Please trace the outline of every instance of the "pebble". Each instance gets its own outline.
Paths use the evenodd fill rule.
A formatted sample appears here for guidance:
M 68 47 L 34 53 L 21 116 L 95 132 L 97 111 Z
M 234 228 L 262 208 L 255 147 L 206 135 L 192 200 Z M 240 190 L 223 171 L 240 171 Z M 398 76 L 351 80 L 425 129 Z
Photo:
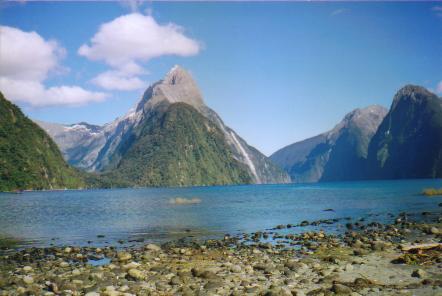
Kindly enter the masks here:
M 121 262 L 130 260 L 132 257 L 132 255 L 130 253 L 126 252 L 119 252 L 117 255 L 119 261 Z
M 334 283 L 331 290 L 335 293 L 338 294 L 351 294 L 353 292 L 351 288 L 342 284 L 335 283 L 335 285 Z
M 23 269 L 24 272 L 32 272 L 33 268 L 30 266 L 24 266 Z
M 156 252 L 161 251 L 161 247 L 155 244 L 149 244 L 145 246 L 145 249 L 149 251 L 153 251 Z
M 144 279 L 144 275 L 140 270 L 136 269 L 131 269 L 128 271 L 128 275 L 132 278 L 138 280 L 142 280 Z
M 427 273 L 423 270 L 421 269 L 417 269 L 412 272 L 412 277 L 423 278 L 425 277 Z
M 34 280 L 32 276 L 27 276 L 29 275 L 23 277 L 23 281 L 26 285 L 30 285 L 34 283 Z

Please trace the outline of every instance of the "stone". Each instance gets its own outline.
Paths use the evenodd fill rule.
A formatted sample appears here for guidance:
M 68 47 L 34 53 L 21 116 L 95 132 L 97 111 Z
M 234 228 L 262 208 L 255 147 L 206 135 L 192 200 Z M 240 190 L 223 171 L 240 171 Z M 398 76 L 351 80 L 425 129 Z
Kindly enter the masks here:
M 232 265 L 230 269 L 231 272 L 236 273 L 240 273 L 242 271 L 241 266 L 237 265 Z
M 24 272 L 32 272 L 33 268 L 30 266 L 24 266 L 23 269 Z
M 170 283 L 169 281 L 170 285 L 180 285 L 182 282 L 180 278 L 181 277 L 175 276 L 173 276 L 170 281 Z
M 145 250 L 156 252 L 161 251 L 161 247 L 155 244 L 149 244 L 145 246 Z
M 142 280 L 144 279 L 144 275 L 140 270 L 136 269 L 131 269 L 128 271 L 128 275 L 133 279 L 138 280 Z
M 354 255 L 357 256 L 363 256 L 368 254 L 369 252 L 367 250 L 360 248 L 356 249 L 354 249 L 353 252 Z
M 307 221 L 302 221 L 300 224 L 300 226 L 305 227 L 303 226 L 308 226 L 309 224 L 309 222 Z
M 117 255 L 119 261 L 122 262 L 130 260 L 132 257 L 132 255 L 130 253 L 126 252 L 119 252 Z
M 423 278 L 425 277 L 427 273 L 423 270 L 421 269 L 417 269 L 412 272 L 412 277 Z
M 140 266 L 140 264 L 136 262 L 132 262 L 128 263 L 122 266 L 124 271 L 125 270 L 135 269 Z
M 429 232 L 432 234 L 435 234 L 436 235 L 440 233 L 439 229 L 433 226 L 434 227 L 431 227 Z
M 32 276 L 27 276 L 29 275 L 23 277 L 23 281 L 26 285 L 30 285 L 34 283 L 34 280 Z
M 342 284 L 336 283 L 334 283 L 331 289 L 334 293 L 339 294 L 351 294 L 353 292 L 351 288 Z

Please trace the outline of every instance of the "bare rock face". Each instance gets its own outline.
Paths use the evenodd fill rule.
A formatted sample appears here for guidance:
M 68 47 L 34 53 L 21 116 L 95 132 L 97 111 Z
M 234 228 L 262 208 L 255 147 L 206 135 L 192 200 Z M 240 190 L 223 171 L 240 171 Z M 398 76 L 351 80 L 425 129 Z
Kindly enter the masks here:
M 250 146 L 230 128 L 226 126 L 216 112 L 211 109 L 205 104 L 200 90 L 190 74 L 180 66 L 174 66 L 163 79 L 151 85 L 145 92 L 143 96 L 136 106 L 125 115 L 104 126 L 91 128 L 86 124 L 80 124 L 68 126 L 38 122 L 53 138 L 61 148 L 67 161 L 80 168 L 90 171 L 110 171 L 117 167 L 127 151 L 137 139 L 137 127 L 158 112 L 173 104 L 183 103 L 189 105 L 218 127 L 222 132 L 227 146 L 235 159 L 245 166 L 253 183 L 289 183 L 291 177 L 256 149 Z
M 145 92 L 142 99 L 137 106 L 137 111 L 142 110 L 146 111 L 156 107 L 159 104 L 166 102 L 170 104 L 177 103 L 186 103 L 201 112 L 205 106 L 202 96 L 197 85 L 189 73 L 176 64 L 166 75 L 164 79 L 157 82 L 149 87 Z
M 343 120 L 339 123 L 331 130 L 327 132 L 305 140 L 290 145 L 274 153 L 270 158 L 276 163 L 288 171 L 291 177 L 294 182 L 309 182 L 343 180 L 358 179 L 363 172 L 364 161 L 367 157 L 369 143 L 371 139 L 376 132 L 388 110 L 380 106 L 374 105 L 361 109 L 356 109 L 345 116 Z

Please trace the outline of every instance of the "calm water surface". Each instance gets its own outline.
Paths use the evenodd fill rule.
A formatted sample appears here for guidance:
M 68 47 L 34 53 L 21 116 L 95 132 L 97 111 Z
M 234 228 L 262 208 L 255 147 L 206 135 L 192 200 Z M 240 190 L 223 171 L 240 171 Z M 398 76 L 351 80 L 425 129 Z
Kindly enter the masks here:
M 382 222 L 389 220 L 388 213 L 397 214 L 404 211 L 415 213 L 426 211 L 442 211 L 438 204 L 442 202 L 441 197 L 427 198 L 419 194 L 425 187 L 442 187 L 442 180 L 402 180 L 400 181 L 379 181 L 328 183 L 307 185 L 294 184 L 286 185 L 266 185 L 178 188 L 162 188 L 95 190 L 48 192 L 28 192 L 21 194 L 12 194 L 0 193 L 0 237 L 7 237 L 21 240 L 19 246 L 28 245 L 36 246 L 61 245 L 88 245 L 101 245 L 114 244 L 119 240 L 143 239 L 147 241 L 161 242 L 191 235 L 198 238 L 218 237 L 226 233 L 250 232 L 272 228 L 279 224 L 298 223 L 304 220 L 310 220 L 349 217 L 354 219 L 363 217 Z M 199 198 L 201 203 L 188 205 L 172 205 L 169 200 L 177 197 L 188 198 Z M 336 231 L 343 225 L 324 226 Z M 334 212 L 323 210 L 333 208 Z

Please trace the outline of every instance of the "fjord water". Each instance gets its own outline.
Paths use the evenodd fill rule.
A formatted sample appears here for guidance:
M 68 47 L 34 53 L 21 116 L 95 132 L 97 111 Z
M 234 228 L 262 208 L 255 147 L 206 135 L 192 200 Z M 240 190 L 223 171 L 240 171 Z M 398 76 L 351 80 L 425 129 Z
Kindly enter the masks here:
M 313 220 L 350 217 L 354 220 L 365 217 L 367 221 L 387 222 L 394 218 L 389 213 L 396 215 L 401 212 L 415 213 L 418 217 L 423 211 L 441 211 L 438 205 L 442 200 L 438 197 L 429 198 L 421 195 L 422 189 L 429 187 L 442 187 L 442 180 L 398 180 L 391 181 L 338 182 L 334 183 L 274 185 L 227 186 L 180 188 L 156 188 L 31 192 L 20 194 L 0 193 L 0 236 L 20 240 L 17 246 L 82 245 L 115 245 L 121 239 L 130 244 L 135 240 L 147 242 L 151 241 L 159 243 L 187 236 L 204 239 L 220 237 L 226 233 L 235 234 L 268 229 L 280 224 L 297 224 L 304 220 Z M 198 198 L 200 203 L 180 205 L 171 203 L 170 200 L 178 197 L 185 198 Z M 342 224 L 319 226 L 332 231 L 339 231 Z M 323 211 L 331 208 L 335 211 Z

